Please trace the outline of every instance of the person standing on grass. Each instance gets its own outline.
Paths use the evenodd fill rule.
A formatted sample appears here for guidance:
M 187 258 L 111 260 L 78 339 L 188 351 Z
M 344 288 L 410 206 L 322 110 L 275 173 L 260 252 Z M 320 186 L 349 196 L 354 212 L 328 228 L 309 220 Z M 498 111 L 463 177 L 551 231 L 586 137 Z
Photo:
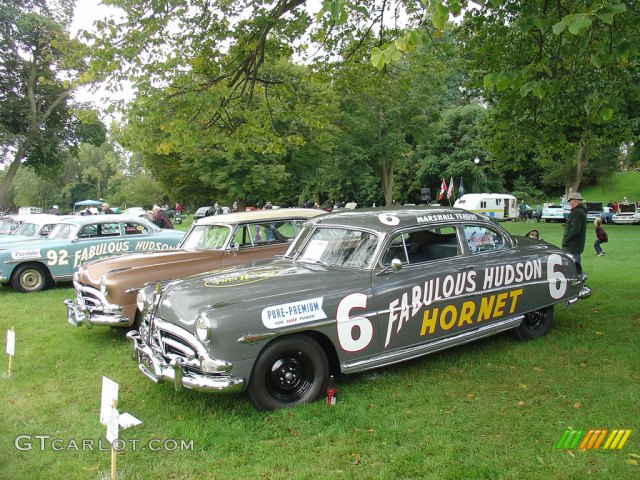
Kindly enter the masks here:
M 571 212 L 566 220 L 562 241 L 562 250 L 569 253 L 575 257 L 577 263 L 581 263 L 581 259 L 580 254 L 584 251 L 584 247 L 586 238 L 587 214 L 587 210 L 583 203 L 584 200 L 579 192 L 571 192 L 568 197 L 568 201 L 571 208 Z
M 594 244 L 594 248 L 598 257 L 604 256 L 605 252 L 602 249 L 600 245 L 608 242 L 608 235 L 602 227 L 602 222 L 601 218 L 596 218 L 594 221 L 596 237 Z

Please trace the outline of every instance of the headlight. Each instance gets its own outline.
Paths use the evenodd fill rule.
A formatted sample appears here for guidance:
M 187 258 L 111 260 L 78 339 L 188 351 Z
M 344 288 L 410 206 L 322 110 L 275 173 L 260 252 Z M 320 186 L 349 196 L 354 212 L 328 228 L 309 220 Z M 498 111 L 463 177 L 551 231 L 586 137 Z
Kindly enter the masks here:
M 104 275 L 100 277 L 100 281 L 99 284 L 101 293 L 105 296 L 105 299 L 108 296 L 107 281 L 105 276 Z
M 208 320 L 202 316 L 198 316 L 195 326 L 195 333 L 198 339 L 205 344 L 209 342 L 211 338 L 211 329 Z
M 140 290 L 137 295 L 136 300 L 137 307 L 139 311 L 144 315 L 147 311 L 149 307 L 149 302 L 148 304 L 147 298 L 143 291 L 144 290 Z

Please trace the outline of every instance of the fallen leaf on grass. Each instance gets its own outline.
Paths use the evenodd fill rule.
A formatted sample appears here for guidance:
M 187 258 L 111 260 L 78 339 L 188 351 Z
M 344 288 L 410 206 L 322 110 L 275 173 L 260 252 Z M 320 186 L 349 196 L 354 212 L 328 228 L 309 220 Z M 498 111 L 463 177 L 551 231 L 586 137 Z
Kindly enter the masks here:
M 599 335 L 600 336 L 604 335 L 604 333 L 599 331 L 595 331 L 595 335 Z
M 587 364 L 583 362 L 584 363 L 580 363 L 580 367 L 585 368 L 587 367 Z
M 353 465 L 360 465 L 361 461 L 361 457 L 360 454 L 353 454 L 351 455 L 355 458 L 354 459 Z
M 582 404 L 579 402 L 577 402 L 573 404 L 573 408 L 575 409 L 579 409 L 582 408 Z
M 519 386 L 520 389 L 523 390 L 527 389 L 527 385 L 522 383 L 520 383 Z
M 543 369 L 539 367 L 533 367 L 533 371 L 539 372 L 544 370 Z
M 521 407 L 526 405 L 527 404 L 523 401 L 519 401 L 518 403 L 517 401 L 517 405 Z
M 626 463 L 630 465 L 638 465 L 638 461 L 635 459 L 630 458 L 626 460 Z
M 477 397 L 473 394 L 470 393 L 465 395 L 467 399 L 468 398 L 475 398 Z

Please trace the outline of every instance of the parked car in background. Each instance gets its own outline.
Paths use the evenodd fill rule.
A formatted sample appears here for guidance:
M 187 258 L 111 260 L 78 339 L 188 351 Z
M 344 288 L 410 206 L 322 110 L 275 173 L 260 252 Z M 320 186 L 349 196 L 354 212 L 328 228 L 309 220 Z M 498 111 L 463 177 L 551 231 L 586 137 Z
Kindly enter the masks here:
M 569 215 L 571 211 L 570 205 L 566 203 L 559 204 L 544 204 L 541 219 L 548 223 L 551 222 L 565 222 Z
M 599 218 L 605 223 L 611 223 L 613 216 L 613 209 L 609 207 L 604 206 L 602 202 L 585 202 L 585 206 L 588 212 L 587 215 L 587 221 L 592 222 L 597 218 Z
M 43 214 L 25 215 L 25 219 L 12 234 L 0 235 L 0 249 L 8 245 L 20 242 L 25 242 L 47 238 L 56 224 L 70 217 L 57 215 Z
M 624 204 L 619 204 L 619 208 L 618 213 L 614 214 L 612 218 L 613 223 L 618 224 L 640 224 L 640 208 L 638 208 L 633 204 L 626 205 Z
M 194 214 L 194 219 L 198 219 L 206 217 L 208 214 L 209 210 L 213 208 L 212 206 L 206 206 L 198 208 Z
M 527 237 L 514 237 L 487 217 L 455 208 L 416 207 L 405 209 L 366 209 L 333 213 L 311 219 L 282 258 L 197 275 L 180 280 L 148 285 L 139 291 L 137 302 L 143 318 L 139 331 L 128 332 L 140 371 L 154 382 L 170 381 L 177 390 L 184 388 L 213 393 L 247 391 L 250 400 L 259 410 L 270 410 L 312 401 L 324 395 L 330 374 L 360 372 L 411 359 L 508 330 L 523 341 L 546 335 L 551 325 L 555 303 L 570 304 L 590 294 L 576 260 L 553 245 Z
M 66 300 L 68 322 L 74 326 L 85 325 L 89 327 L 96 325 L 119 327 L 139 326 L 139 314 L 136 307 L 136 293 L 147 282 L 182 278 L 194 274 L 270 258 L 285 253 L 291 242 L 307 220 L 324 212 L 311 209 L 281 209 L 276 211 L 263 211 L 235 213 L 226 215 L 211 216 L 198 220 L 193 224 L 176 250 L 150 253 L 134 253 L 113 258 L 95 261 L 80 267 L 74 278 L 76 293 L 75 300 Z
M 25 219 L 31 217 L 31 214 L 25 214 L 21 215 L 10 215 L 5 217 L 0 220 L 0 239 L 8 236 L 13 234 L 19 227 L 23 223 Z
M 173 249 L 184 236 L 184 232 L 160 229 L 146 219 L 110 214 L 91 216 L 73 216 L 59 222 L 55 226 L 47 239 L 15 244 L 0 250 L 0 284 L 10 284 L 17 291 L 25 293 L 43 290 L 54 283 L 72 280 L 74 271 L 81 265 L 91 260 L 136 251 L 161 250 Z

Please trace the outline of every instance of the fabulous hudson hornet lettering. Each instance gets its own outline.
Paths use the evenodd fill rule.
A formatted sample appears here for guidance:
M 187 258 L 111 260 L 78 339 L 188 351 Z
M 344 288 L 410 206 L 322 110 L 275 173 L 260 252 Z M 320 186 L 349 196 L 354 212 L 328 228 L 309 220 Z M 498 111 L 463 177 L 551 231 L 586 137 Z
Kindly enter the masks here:
M 0 247 L 0 283 L 10 283 L 16 291 L 25 293 L 43 290 L 55 282 L 70 281 L 76 269 L 85 262 L 97 259 L 135 251 L 143 251 L 152 249 L 161 250 L 173 249 L 184 236 L 184 232 L 160 229 L 146 219 L 115 215 L 96 215 L 71 217 L 65 218 L 55 225 L 47 239 L 22 242 Z
M 196 221 L 175 250 L 158 252 L 132 253 L 89 263 L 79 268 L 74 278 L 76 300 L 66 300 L 68 322 L 74 326 L 104 325 L 114 327 L 139 327 L 140 316 L 136 306 L 136 292 L 147 282 L 180 278 L 220 268 L 272 258 L 285 253 L 293 239 L 307 220 L 324 213 L 320 210 L 296 208 L 254 211 L 211 216 Z M 258 281 L 255 277 L 227 278 L 222 276 L 214 278 L 215 287 L 223 287 Z
M 323 394 L 330 374 L 358 372 L 399 362 L 509 330 L 520 340 L 534 339 L 546 334 L 550 327 L 555 303 L 568 305 L 591 294 L 578 263 L 553 245 L 526 237 L 512 236 L 497 224 L 479 215 L 454 208 L 414 207 L 410 209 L 345 211 L 311 219 L 282 258 L 147 286 L 139 291 L 137 302 L 144 319 L 138 331 L 129 332 L 135 358 L 142 373 L 155 382 L 171 381 L 178 390 L 184 388 L 207 392 L 232 392 L 245 390 L 254 405 L 263 411 L 313 401 Z

